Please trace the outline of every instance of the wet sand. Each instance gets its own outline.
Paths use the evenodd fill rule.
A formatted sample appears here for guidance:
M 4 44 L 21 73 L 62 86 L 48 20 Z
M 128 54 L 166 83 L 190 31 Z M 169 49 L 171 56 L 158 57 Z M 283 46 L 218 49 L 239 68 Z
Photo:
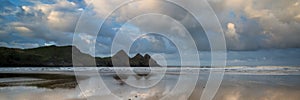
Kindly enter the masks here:
M 75 88 L 78 84 L 74 75 L 59 74 L 33 73 L 0 73 L 0 87 L 4 87 L 21 86 L 35 86 L 41 88 L 47 88 L 51 89 L 58 88 Z M 80 78 L 83 79 L 84 79 L 84 77 Z M 80 79 L 79 77 L 78 79 Z
M 168 99 L 179 100 L 185 99 L 192 100 L 200 100 L 201 95 L 206 88 L 207 90 L 206 84 L 208 77 L 208 73 L 200 73 L 198 79 L 196 86 L 190 95 L 187 93 L 171 93 L 172 90 L 177 84 L 180 74 L 172 73 L 165 74 L 162 80 L 158 80 L 157 75 L 153 75 L 146 77 L 143 75 L 123 75 L 123 77 L 116 77 L 116 73 L 104 73 L 100 75 L 102 80 L 100 83 L 98 77 L 90 73 L 82 73 L 79 78 L 80 80 L 76 81 L 75 75 L 70 72 L 66 74 L 53 72 L 47 73 L 0 73 L 0 100 L 54 100 L 85 100 L 88 98 L 91 100 L 107 99 L 112 100 L 124 99 L 125 100 L 157 100 L 167 95 L 171 94 L 172 97 Z M 300 75 L 295 74 L 291 75 L 259 74 L 254 73 L 250 74 L 225 73 L 222 83 L 213 100 L 299 100 L 300 96 Z M 130 80 L 134 82 L 144 81 L 144 83 L 150 83 L 153 81 L 160 81 L 156 85 L 148 88 L 139 88 L 131 86 L 123 80 Z M 189 83 L 185 84 L 189 86 Z M 78 84 L 81 85 L 79 88 Z

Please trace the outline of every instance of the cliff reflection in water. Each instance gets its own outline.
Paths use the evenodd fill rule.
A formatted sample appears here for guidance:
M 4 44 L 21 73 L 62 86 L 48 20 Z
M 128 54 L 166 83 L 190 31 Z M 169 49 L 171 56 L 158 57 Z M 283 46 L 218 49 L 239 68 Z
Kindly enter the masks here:
M 113 74 L 108 74 L 106 75 L 102 75 L 103 82 L 99 82 L 99 77 L 91 77 L 83 80 L 78 83 L 84 87 L 68 88 L 56 88 L 52 89 L 48 88 L 38 88 L 34 86 L 24 86 L 2 87 L 0 89 L 0 100 L 65 100 L 84 100 L 87 98 L 92 99 L 103 99 L 116 100 L 120 99 L 143 100 L 157 100 L 161 98 L 171 92 L 178 80 L 179 74 L 166 74 L 162 80 L 156 85 L 152 87 L 143 89 L 136 88 L 126 84 L 120 84 L 120 80 L 113 78 Z M 299 75 L 249 75 L 229 74 L 225 74 L 224 79 L 214 99 L 215 100 L 298 100 L 300 97 L 300 82 Z M 208 78 L 208 74 L 200 74 L 198 82 L 196 87 L 193 92 L 190 96 L 184 93 L 179 93 L 175 94 L 174 98 L 169 98 L 174 100 L 179 99 L 199 100 L 202 93 L 205 88 L 205 84 Z M 145 81 L 154 81 L 157 79 L 156 75 L 153 75 L 147 78 L 138 79 Z M 129 76 L 128 79 L 134 80 L 137 78 Z M 106 89 L 105 84 L 107 87 Z

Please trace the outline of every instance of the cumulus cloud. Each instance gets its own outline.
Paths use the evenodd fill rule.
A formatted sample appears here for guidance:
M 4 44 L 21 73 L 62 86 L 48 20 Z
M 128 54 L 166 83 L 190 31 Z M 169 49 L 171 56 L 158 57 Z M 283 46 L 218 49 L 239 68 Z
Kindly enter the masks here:
M 238 40 L 238 34 L 236 33 L 235 24 L 231 23 L 229 23 L 228 22 L 227 27 L 226 35 L 233 39 Z
M 1 1 L 1 9 L 0 18 L 2 21 L 0 22 L 1 26 L 4 30 L 1 31 L 1 42 L 4 42 L 9 45 L 15 45 L 10 43 L 25 44 L 29 44 L 31 43 L 35 45 L 27 45 L 28 47 L 21 46 L 20 48 L 29 48 L 36 47 L 36 43 L 37 45 L 42 46 L 47 43 L 52 42 L 58 45 L 67 45 L 71 44 L 72 37 L 76 22 L 80 14 L 79 7 L 80 9 L 80 5 L 74 2 L 65 0 L 59 0 L 50 2 L 42 1 L 17 1 L 19 2 L 9 0 Z M 0 45 L 3 46 L 5 45 Z
M 153 34 L 149 33 L 151 34 L 145 35 L 139 38 L 132 44 L 131 48 L 130 53 L 145 53 L 151 51 L 149 52 L 159 53 L 163 53 L 161 52 L 168 53 L 175 53 L 177 50 L 176 46 L 167 38 L 160 35 Z
M 300 27 L 299 21 L 298 21 L 296 16 L 300 13 L 300 8 L 298 0 L 285 2 L 286 1 L 280 1 L 266 0 L 262 1 L 250 0 L 228 0 L 222 1 L 214 0 L 209 2 L 215 11 L 220 20 L 221 24 L 225 25 L 229 22 L 235 23 L 237 33 L 240 37 L 242 48 L 236 48 L 236 50 L 244 50 L 266 48 L 295 48 L 300 46 L 300 42 L 298 40 L 300 37 L 299 33 L 300 31 L 298 27 Z M 230 36 L 225 39 L 230 40 Z M 231 42 L 226 44 L 232 44 Z
M 299 6 L 298 1 L 292 1 L 286 2 L 276 1 L 276 2 L 268 0 L 269 1 L 242 0 L 244 1 L 236 0 L 229 0 L 223 1 L 217 0 L 213 0 L 209 2 L 211 4 L 217 15 L 225 32 L 227 44 L 229 50 L 255 50 L 259 49 L 280 48 L 296 48 L 300 46 L 300 42 L 297 41 L 300 37 L 297 33 L 299 33 L 299 21 L 297 21 L 298 16 L 299 12 Z M 139 3 L 140 2 L 127 5 L 119 9 L 113 14 L 115 18 L 116 22 L 124 23 L 121 21 L 127 21 L 132 18 L 144 12 L 150 12 L 161 13 L 169 16 L 173 18 L 178 21 L 186 27 L 193 37 L 198 37 L 194 39 L 199 49 L 209 50 L 209 45 L 208 41 L 204 32 L 199 24 L 195 23 L 196 22 L 190 14 L 183 9 L 178 8 L 174 5 L 163 2 L 155 1 L 149 3 L 154 5 L 140 6 Z M 140 23 L 133 23 L 138 27 L 147 30 L 147 23 L 162 22 L 156 26 L 155 30 L 160 30 L 161 28 L 167 31 L 169 30 L 163 27 L 168 25 L 161 24 L 166 20 L 162 17 L 155 18 L 154 17 L 150 18 L 140 19 Z M 201 24 L 210 24 L 209 19 L 207 22 Z M 164 22 L 167 23 L 172 26 L 173 24 L 169 22 Z M 139 10 L 133 10 L 139 8 Z M 175 30 L 179 28 L 173 28 Z M 204 16 L 203 18 L 208 19 Z
M 188 38 L 187 34 L 184 29 L 191 33 L 192 37 L 200 37 L 201 39 L 195 38 L 196 44 L 202 49 L 207 49 L 209 46 L 206 36 L 200 24 L 195 22 L 196 21 L 191 14 L 187 12 L 182 8 L 171 3 L 163 1 L 155 0 L 148 0 L 144 1 L 140 1 L 129 4 L 121 7 L 115 10 L 105 23 L 103 24 L 105 29 L 116 29 L 120 32 L 122 25 L 131 25 L 139 29 L 137 33 L 144 34 L 148 32 L 156 32 L 164 34 L 169 34 L 170 38 L 175 38 L 178 40 L 183 40 Z M 105 31 L 98 32 L 104 36 L 109 32 Z M 192 48 L 188 46 L 194 44 L 190 43 L 186 45 L 180 45 L 183 46 L 187 46 L 184 48 Z M 118 25 L 111 26 L 111 23 L 118 23 Z M 110 35 L 111 34 L 116 34 L 117 32 L 110 31 Z M 133 32 L 127 32 L 129 37 Z M 126 24 L 128 20 L 131 24 Z M 143 4 L 147 4 L 147 6 L 142 6 Z M 131 26 L 126 30 L 130 30 Z M 186 41 L 181 41 L 184 42 Z
M 98 53 L 109 53 L 111 45 L 113 39 L 124 23 L 129 20 L 138 15 L 151 12 L 163 14 L 172 18 L 184 26 L 194 39 L 199 50 L 209 50 L 209 42 L 204 31 L 199 23 L 196 22 L 192 15 L 180 7 L 167 2 L 156 0 L 146 0 L 140 1 L 123 6 L 118 9 L 114 8 L 124 2 L 117 0 L 94 0 L 92 3 L 91 0 L 56 0 L 50 1 L 46 0 L 36 1 L 13 1 L 5 0 L 1 1 L 0 24 L 1 24 L 0 31 L 2 46 L 13 45 L 12 43 L 22 43 L 26 44 L 31 43 L 41 46 L 50 43 L 58 45 L 68 45 L 72 44 L 72 38 L 77 37 L 85 41 L 81 44 L 86 45 L 96 43 L 96 48 L 100 48 Z M 275 48 L 296 48 L 300 47 L 299 37 L 300 25 L 300 7 L 299 0 L 291 1 L 280 1 L 266 0 L 262 1 L 250 0 L 210 0 L 209 2 L 216 13 L 224 30 L 227 46 L 229 50 L 253 50 Z M 152 30 L 159 30 L 162 32 L 172 34 L 179 39 L 187 36 L 179 26 L 175 22 L 171 22 L 167 17 L 148 16 L 132 23 L 128 28 L 137 29 L 142 33 Z M 85 19 L 82 23 L 85 28 L 85 33 L 78 36 L 74 36 L 73 32 L 78 19 L 83 9 L 88 12 Z M 99 26 L 98 22 L 103 20 L 112 10 L 116 10 L 108 20 L 104 24 L 103 29 L 98 36 L 90 30 Z M 163 48 L 173 48 L 169 45 L 163 45 Z M 210 20 L 206 20 L 203 24 L 210 24 Z M 128 36 L 135 33 L 128 31 Z M 88 49 L 84 52 L 91 52 L 92 49 Z M 204 14 L 202 19 L 207 19 Z M 160 41 L 158 37 L 153 39 Z M 189 45 L 183 45 L 187 48 L 189 48 Z M 153 27 L 149 28 L 150 23 Z M 91 6 L 87 7 L 88 3 Z M 95 41 L 91 40 L 98 39 Z M 212 34 L 208 32 L 207 34 Z
M 225 32 L 225 35 L 227 39 L 227 45 L 228 43 L 227 47 L 230 48 L 238 49 L 242 48 L 239 46 L 241 45 L 239 39 L 239 35 L 236 31 L 236 29 L 235 24 L 231 23 L 228 23 L 227 26 L 227 28 Z

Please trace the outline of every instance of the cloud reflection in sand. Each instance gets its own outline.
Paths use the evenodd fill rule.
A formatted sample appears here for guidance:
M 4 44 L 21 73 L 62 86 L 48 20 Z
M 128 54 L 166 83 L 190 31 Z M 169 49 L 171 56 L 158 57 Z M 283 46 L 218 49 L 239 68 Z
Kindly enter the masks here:
M 0 100 L 62 100 L 86 100 L 87 97 L 90 100 L 106 99 L 113 100 L 125 99 L 126 100 L 130 99 L 133 100 L 157 100 L 170 92 L 175 84 L 177 80 L 177 75 L 168 75 L 157 85 L 148 89 L 138 89 L 125 84 L 121 86 L 118 81 L 114 79 L 111 75 L 103 76 L 104 82 L 100 84 L 97 81 L 96 77 L 92 77 L 83 81 L 79 82 L 86 87 L 80 89 L 77 87 L 74 89 L 49 89 L 33 87 L 24 86 L 8 87 L 0 87 Z M 299 80 L 299 76 L 295 75 L 279 75 L 275 76 L 271 75 L 226 75 L 220 88 L 217 94 L 214 99 L 217 100 L 298 100 L 300 97 L 300 93 Z M 205 87 L 204 86 L 207 76 L 201 74 L 198 83 L 193 93 L 189 98 L 189 100 L 199 100 L 199 97 Z M 185 99 L 189 96 L 183 93 L 179 93 L 171 99 Z M 108 88 L 104 88 L 105 84 Z

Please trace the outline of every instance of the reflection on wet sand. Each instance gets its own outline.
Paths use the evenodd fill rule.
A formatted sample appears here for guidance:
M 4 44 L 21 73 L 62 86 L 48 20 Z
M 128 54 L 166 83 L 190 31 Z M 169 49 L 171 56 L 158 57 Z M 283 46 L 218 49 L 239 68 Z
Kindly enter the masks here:
M 300 96 L 300 80 L 298 75 L 225 75 L 222 83 L 214 99 L 215 100 L 299 100 Z M 198 85 L 194 92 L 190 97 L 189 99 L 192 100 L 199 100 L 200 96 L 198 95 L 201 94 L 203 89 L 205 88 L 203 84 L 198 84 Z
M 178 74 L 166 74 L 162 80 L 156 85 L 150 88 L 144 88 L 144 89 L 133 87 L 124 83 L 120 85 L 120 80 L 113 74 L 102 75 L 103 82 L 97 77 L 92 76 L 78 82 L 82 87 L 69 88 L 55 87 L 57 88 L 38 87 L 33 85 L 19 86 L 4 86 L 0 88 L 0 100 L 68 100 L 86 100 L 87 97 L 91 100 L 105 99 L 106 100 L 117 100 L 122 99 L 129 100 L 158 100 L 166 95 L 170 95 L 170 93 L 176 84 L 178 80 Z M 299 75 L 241 75 L 234 74 L 230 75 L 225 75 L 222 83 L 214 99 L 215 100 L 298 100 L 300 97 L 300 82 Z M 207 80 L 208 74 L 200 74 L 196 87 L 191 95 L 189 95 L 184 92 L 178 92 L 171 94 L 172 97 L 167 99 L 180 100 L 184 99 L 195 100 L 199 100 L 202 93 L 204 89 L 206 89 L 205 85 Z M 157 79 L 155 75 L 152 75 L 146 78 L 142 77 L 142 78 L 135 76 L 130 75 L 126 75 L 126 80 L 143 81 L 156 81 Z M 43 80 L 52 80 L 56 77 L 48 77 L 44 76 L 38 78 L 43 78 Z M 36 77 L 31 82 L 38 81 L 42 81 Z M 59 79 L 67 76 L 61 75 L 63 76 L 57 77 Z
M 300 90 L 298 89 L 289 88 L 281 87 L 271 87 L 265 86 L 247 87 L 240 86 L 238 87 L 227 87 L 221 88 L 215 98 L 217 100 L 299 100 L 300 96 Z

